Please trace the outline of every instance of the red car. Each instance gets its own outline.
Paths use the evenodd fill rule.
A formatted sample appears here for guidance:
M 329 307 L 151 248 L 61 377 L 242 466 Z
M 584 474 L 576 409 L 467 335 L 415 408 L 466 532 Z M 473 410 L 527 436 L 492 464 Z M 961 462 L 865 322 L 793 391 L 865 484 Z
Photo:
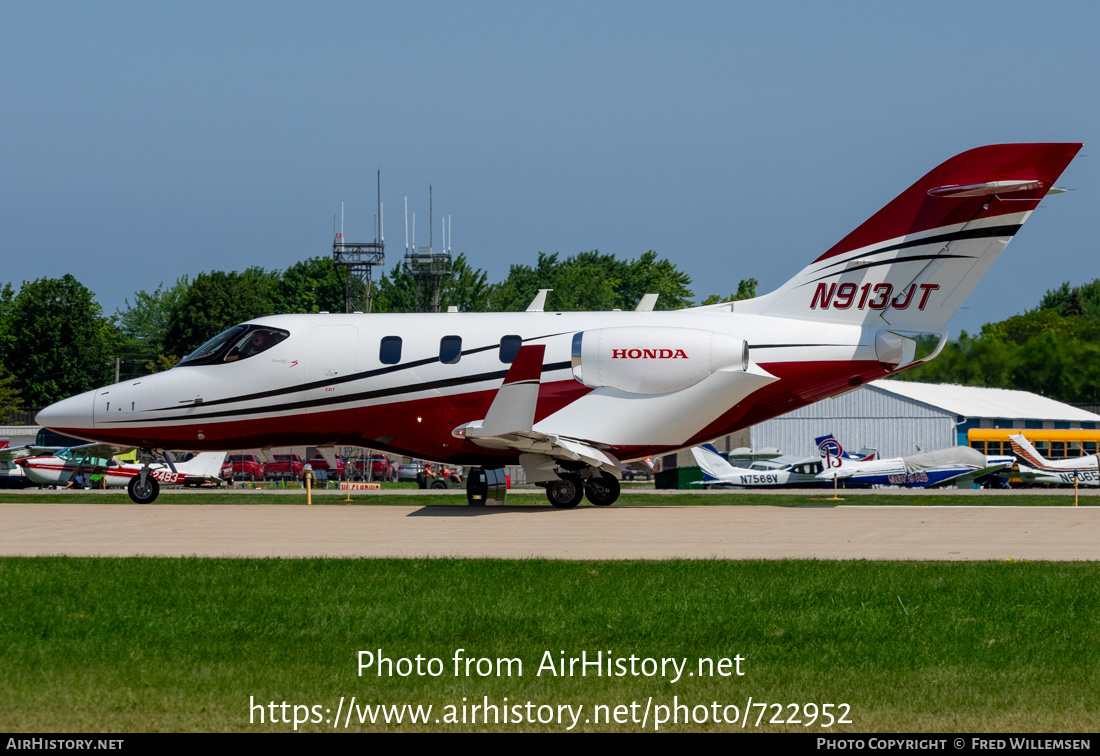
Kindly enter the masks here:
M 314 471 L 326 471 L 329 480 L 346 480 L 346 463 L 341 455 L 335 455 L 335 471 L 332 470 L 328 462 L 323 455 L 318 454 L 309 461 Z
M 397 467 L 389 458 L 382 454 L 370 454 L 370 479 L 374 481 L 397 481 Z M 360 458 L 355 461 L 354 467 L 355 475 L 358 479 L 363 480 L 367 479 L 365 458 Z
M 264 479 L 264 466 L 258 457 L 253 454 L 229 454 L 223 466 L 223 478 L 226 467 L 230 468 L 230 476 L 232 480 L 247 480 L 254 481 Z
M 264 467 L 264 478 L 268 480 L 301 480 L 304 475 L 304 463 L 297 454 L 276 454 L 273 461 L 267 463 Z

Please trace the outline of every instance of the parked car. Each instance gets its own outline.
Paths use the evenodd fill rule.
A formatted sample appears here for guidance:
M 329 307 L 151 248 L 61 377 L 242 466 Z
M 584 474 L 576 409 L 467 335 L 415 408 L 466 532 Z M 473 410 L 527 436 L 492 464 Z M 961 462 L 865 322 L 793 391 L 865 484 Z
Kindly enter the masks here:
M 424 463 L 418 460 L 414 460 L 409 463 L 398 465 L 398 481 L 417 482 L 424 469 Z
M 370 455 L 369 461 L 370 479 L 374 481 L 397 481 L 397 468 L 389 458 L 382 454 L 377 453 Z M 367 461 L 365 457 L 361 457 L 355 460 L 354 469 L 354 475 L 358 480 L 367 480 Z
M 346 471 L 346 463 L 343 457 L 337 453 L 335 456 L 335 471 L 322 454 L 317 454 L 309 462 L 315 475 L 319 478 L 316 474 L 322 471 L 326 473 L 326 479 L 331 480 L 345 480 L 347 476 Z
M 275 454 L 274 460 L 264 465 L 264 480 L 299 480 L 303 478 L 304 472 L 304 463 L 298 454 Z
M 225 465 L 231 468 L 230 479 L 255 481 L 265 479 L 264 465 L 256 454 L 229 454 L 223 466 L 223 477 L 225 477 Z

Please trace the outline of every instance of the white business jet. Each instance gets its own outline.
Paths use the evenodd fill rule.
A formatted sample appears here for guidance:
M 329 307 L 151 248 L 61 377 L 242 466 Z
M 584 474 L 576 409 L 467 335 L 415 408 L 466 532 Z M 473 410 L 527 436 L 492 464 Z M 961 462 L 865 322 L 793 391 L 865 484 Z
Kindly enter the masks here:
M 38 423 L 67 434 L 141 450 L 147 460 L 168 449 L 225 450 L 292 445 L 358 445 L 427 460 L 475 467 L 467 482 L 470 504 L 501 497 L 504 465 L 521 464 L 529 482 L 543 484 L 554 507 L 574 507 L 585 497 L 598 506 L 616 500 L 623 463 L 690 447 L 859 386 L 935 357 L 944 342 L 946 324 L 1078 152 L 1080 144 L 996 144 L 971 150 L 941 163 L 774 292 L 754 299 L 673 311 L 481 313 L 285 315 L 257 318 L 216 335 L 169 371 L 96 389 L 56 403 L 38 414 Z M 144 472 L 129 484 L 135 501 L 151 501 L 157 494 L 156 478 Z M 806 197 L 790 203 L 792 217 Z

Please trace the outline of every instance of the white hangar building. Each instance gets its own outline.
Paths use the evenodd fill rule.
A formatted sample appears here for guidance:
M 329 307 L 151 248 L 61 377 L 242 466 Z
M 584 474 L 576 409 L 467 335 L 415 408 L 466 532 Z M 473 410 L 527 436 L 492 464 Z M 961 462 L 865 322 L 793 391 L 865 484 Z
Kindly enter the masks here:
M 891 457 L 912 454 L 919 447 L 926 451 L 968 443 L 967 431 L 978 428 L 1061 429 L 1100 430 L 1100 415 L 1024 391 L 889 380 L 871 382 L 858 390 L 832 399 L 827 399 L 757 425 L 750 429 L 751 448 L 777 447 L 785 454 L 816 456 L 815 437 L 832 433 L 847 451 L 856 451 L 864 446 L 877 449 L 881 456 Z

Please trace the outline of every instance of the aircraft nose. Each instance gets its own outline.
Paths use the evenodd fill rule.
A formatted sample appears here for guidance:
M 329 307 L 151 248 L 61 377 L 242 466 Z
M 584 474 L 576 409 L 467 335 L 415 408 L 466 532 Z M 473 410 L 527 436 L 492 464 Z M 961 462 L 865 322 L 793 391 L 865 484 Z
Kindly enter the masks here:
M 39 412 L 36 417 L 37 424 L 55 431 L 71 435 L 78 435 L 76 431 L 88 431 L 94 429 L 93 417 L 94 391 L 80 394 L 50 405 Z

